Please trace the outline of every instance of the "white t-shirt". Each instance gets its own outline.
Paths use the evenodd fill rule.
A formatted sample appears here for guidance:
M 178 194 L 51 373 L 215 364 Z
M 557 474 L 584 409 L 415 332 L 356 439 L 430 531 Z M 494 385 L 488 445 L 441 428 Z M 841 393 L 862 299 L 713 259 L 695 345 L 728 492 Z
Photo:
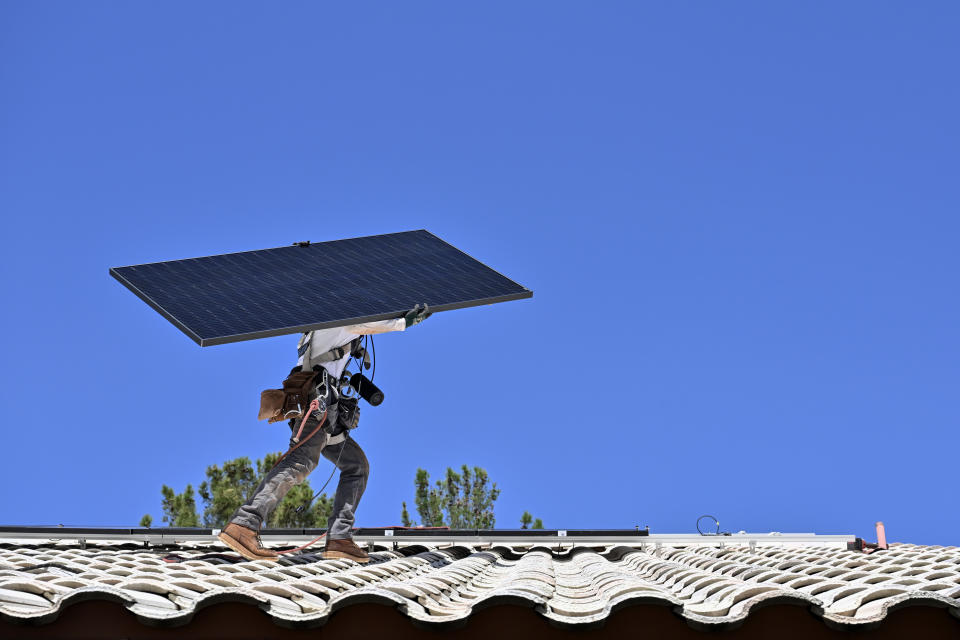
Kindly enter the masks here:
M 298 343 L 298 353 L 302 352 L 297 361 L 298 365 L 305 371 L 311 370 L 315 364 L 319 364 L 335 379 L 339 379 L 350 358 L 349 352 L 338 360 L 327 362 L 315 362 L 315 358 L 335 348 L 347 345 L 359 335 L 368 335 L 405 330 L 405 318 L 398 318 L 389 320 L 307 332 L 302 335 Z

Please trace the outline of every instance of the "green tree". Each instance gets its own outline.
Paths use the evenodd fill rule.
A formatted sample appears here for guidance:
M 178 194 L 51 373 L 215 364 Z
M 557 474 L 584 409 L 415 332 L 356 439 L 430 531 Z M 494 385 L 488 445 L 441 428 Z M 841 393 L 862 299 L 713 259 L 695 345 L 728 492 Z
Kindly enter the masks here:
M 203 505 L 203 523 L 205 527 L 222 528 L 226 524 L 229 518 L 254 490 L 258 484 L 262 474 L 255 470 L 248 457 L 241 457 L 224 462 L 222 468 L 217 465 L 208 466 L 206 470 L 206 479 L 199 486 L 199 492 Z
M 293 486 L 270 516 L 266 526 L 274 528 L 308 528 L 312 527 L 325 528 L 332 511 L 332 500 L 324 493 L 317 497 L 308 507 L 297 513 L 297 509 L 312 499 L 314 491 L 306 480 L 303 484 Z
M 443 515 L 438 492 L 430 489 L 429 482 L 429 473 L 425 470 L 418 467 L 415 478 L 415 505 L 423 526 L 443 526 Z
M 534 519 L 532 515 L 528 511 L 524 511 L 521 517 L 521 529 L 543 529 L 543 521 L 539 518 Z M 532 522 L 532 527 L 530 526 Z
M 174 527 L 198 527 L 198 521 L 194 491 L 191 484 L 187 484 L 184 492 L 178 494 L 170 487 L 163 485 L 161 490 L 162 498 L 163 521 Z
M 409 527 L 414 526 L 414 522 L 410 518 L 406 503 L 404 500 L 402 503 L 401 522 L 404 527 Z
M 452 528 L 492 528 L 495 522 L 494 505 L 501 492 L 495 483 L 491 483 L 487 473 L 483 468 L 463 465 L 459 474 L 448 466 L 444 480 L 437 480 L 431 488 L 429 474 L 426 470 L 418 468 L 415 477 L 415 503 L 417 511 L 424 526 L 448 526 Z
M 264 477 L 280 458 L 281 453 L 271 453 L 253 463 L 246 456 L 223 462 L 222 466 L 212 465 L 206 468 L 206 478 L 199 486 L 198 490 L 202 503 L 202 526 L 213 528 L 223 528 L 236 510 L 252 494 Z M 332 508 L 332 501 L 326 494 L 322 494 L 298 514 L 296 509 L 313 498 L 313 491 L 307 480 L 290 490 L 264 524 L 265 527 L 286 528 L 326 527 Z M 192 485 L 188 485 L 183 494 L 177 494 L 164 484 L 162 491 L 163 520 L 173 526 L 196 527 L 201 520 L 198 516 Z
M 152 518 L 150 514 L 146 514 L 140 519 L 139 527 L 150 528 L 152 524 Z

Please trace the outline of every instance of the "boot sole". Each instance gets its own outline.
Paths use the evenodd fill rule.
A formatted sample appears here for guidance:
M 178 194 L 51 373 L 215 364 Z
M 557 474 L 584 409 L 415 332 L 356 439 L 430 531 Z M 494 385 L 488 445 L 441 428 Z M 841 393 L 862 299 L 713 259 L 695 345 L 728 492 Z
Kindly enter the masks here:
M 274 562 L 278 561 L 278 557 L 264 556 L 255 555 L 243 546 L 238 541 L 223 533 L 219 533 L 218 539 L 243 557 L 248 560 L 265 560 Z
M 365 564 L 369 562 L 369 558 L 361 558 L 347 554 L 347 553 L 336 551 L 324 551 L 322 554 L 322 558 L 327 559 L 349 559 L 361 564 Z

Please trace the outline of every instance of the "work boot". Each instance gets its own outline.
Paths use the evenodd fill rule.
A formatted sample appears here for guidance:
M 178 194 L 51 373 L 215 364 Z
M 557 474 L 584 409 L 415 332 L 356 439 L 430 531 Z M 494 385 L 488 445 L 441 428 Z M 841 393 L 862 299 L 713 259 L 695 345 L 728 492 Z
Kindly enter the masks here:
M 341 558 L 354 560 L 359 563 L 365 563 L 369 562 L 369 555 L 354 543 L 352 539 L 328 539 L 321 557 L 325 559 Z
M 278 561 L 278 553 L 263 547 L 257 531 L 231 522 L 218 536 L 219 540 L 248 560 L 259 560 Z

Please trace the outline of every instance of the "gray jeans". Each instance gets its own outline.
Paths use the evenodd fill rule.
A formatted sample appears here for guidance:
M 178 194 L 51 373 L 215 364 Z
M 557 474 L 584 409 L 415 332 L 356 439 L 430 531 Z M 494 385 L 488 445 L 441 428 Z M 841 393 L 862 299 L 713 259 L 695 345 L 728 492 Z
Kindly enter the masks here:
M 253 493 L 231 518 L 231 522 L 258 531 L 260 526 L 292 487 L 300 483 L 317 467 L 320 455 L 337 464 L 341 471 L 328 527 L 328 539 L 350 539 L 355 519 L 355 512 L 366 486 L 369 473 L 369 464 L 360 446 L 349 435 L 343 442 L 323 447 L 328 438 L 325 427 L 287 456 L 268 473 Z M 318 415 L 314 414 L 308 419 L 301 435 L 301 442 L 316 427 Z M 337 406 L 333 405 L 328 410 L 327 425 L 337 425 Z M 295 445 L 292 439 L 300 424 L 299 419 L 290 421 L 291 435 L 290 448 Z

